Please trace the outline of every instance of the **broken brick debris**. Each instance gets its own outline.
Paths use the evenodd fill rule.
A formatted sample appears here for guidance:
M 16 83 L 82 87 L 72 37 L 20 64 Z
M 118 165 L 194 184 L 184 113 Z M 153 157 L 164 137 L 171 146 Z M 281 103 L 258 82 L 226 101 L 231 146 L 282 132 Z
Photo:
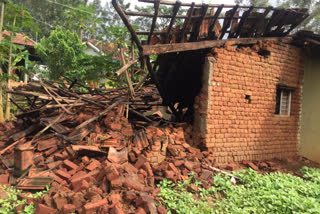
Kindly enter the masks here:
M 18 183 L 17 187 L 23 189 L 42 189 L 51 184 L 50 192 L 35 201 L 36 213 L 158 213 L 167 213 L 166 207 L 160 206 L 156 207 L 156 202 L 160 202 L 157 196 L 160 190 L 154 185 L 165 178 L 176 182 L 188 179 L 189 172 L 194 172 L 194 177 L 202 182 L 202 187 L 208 189 L 213 185 L 212 173 L 217 173 L 207 167 L 215 164 L 215 156 L 209 152 L 201 150 L 192 146 L 190 141 L 192 134 L 192 129 L 187 123 L 179 123 L 162 126 L 158 122 L 153 125 L 141 122 L 142 118 L 131 118 L 130 122 L 124 115 L 127 104 L 120 104 L 107 112 L 102 116 L 79 129 L 76 128 L 85 123 L 100 113 L 100 105 L 111 105 L 102 102 L 99 95 L 85 97 L 77 94 L 72 90 L 63 89 L 65 93 L 70 93 L 74 96 L 82 96 L 81 106 L 72 109 L 73 114 L 69 115 L 59 105 L 53 106 L 47 106 L 40 111 L 34 110 L 17 116 L 17 121 L 6 124 L 0 124 L 0 131 L 6 133 L 0 139 L 5 147 L 13 139 L 5 136 L 12 136 L 15 126 L 17 132 L 26 128 L 25 121 L 34 123 L 36 128 L 30 134 L 23 134 L 22 138 L 15 137 L 17 144 L 28 145 L 34 147 L 31 167 L 24 178 Z M 47 121 L 47 124 L 59 124 L 59 129 L 68 130 L 68 133 L 57 131 L 57 127 L 49 129 L 38 136 L 34 136 L 46 127 L 39 121 Z M 14 159 L 14 147 L 5 149 L 1 154 L 5 160 Z M 9 180 L 9 174 L 0 173 L 0 184 L 13 185 Z M 275 166 L 270 161 L 257 165 L 261 168 Z M 68 99 L 60 90 L 51 86 L 62 99 Z M 191 185 L 188 191 L 197 192 L 199 186 Z M 115 91 L 110 97 L 110 101 L 115 97 L 119 96 L 119 92 Z M 230 163 L 227 169 L 234 170 L 237 165 Z M 76 103 L 75 99 L 68 98 L 69 103 Z M 142 95 L 150 98 L 154 95 L 148 91 L 149 95 Z M 0 169 L 5 170 L 6 166 L 1 164 Z

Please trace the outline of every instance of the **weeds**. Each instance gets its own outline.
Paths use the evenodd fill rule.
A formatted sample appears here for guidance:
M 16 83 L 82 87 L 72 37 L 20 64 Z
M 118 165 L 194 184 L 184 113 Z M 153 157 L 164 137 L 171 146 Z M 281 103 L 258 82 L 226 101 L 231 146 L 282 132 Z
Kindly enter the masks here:
M 193 179 L 176 184 L 166 180 L 160 183 L 161 192 L 159 195 L 162 199 L 164 204 L 168 209 L 170 213 L 245 213 L 308 213 L 313 214 L 320 213 L 320 169 L 316 169 L 304 167 L 300 170 L 304 177 L 304 179 L 288 174 L 277 173 L 259 174 L 255 171 L 251 169 L 242 170 L 234 174 L 241 178 L 237 185 L 232 184 L 229 177 L 220 174 L 213 177 L 214 183 L 212 187 L 208 189 L 200 188 L 197 193 L 192 193 L 187 191 L 187 186 L 191 184 Z M 202 183 L 196 182 L 192 182 L 196 185 L 200 185 Z
M 0 214 L 15 214 L 16 212 L 16 207 L 26 204 L 26 199 L 22 200 L 18 200 L 18 194 L 21 193 L 25 195 L 21 190 L 18 190 L 13 187 L 1 186 L 0 184 L 0 190 L 5 192 L 8 196 L 4 199 L 0 199 Z M 35 207 L 33 203 L 29 203 L 31 204 L 25 206 L 23 211 L 19 213 L 21 214 L 33 214 L 35 211 Z M 42 196 L 44 194 L 49 190 L 48 186 L 47 189 L 43 191 L 34 193 L 26 196 L 32 198 L 37 198 Z

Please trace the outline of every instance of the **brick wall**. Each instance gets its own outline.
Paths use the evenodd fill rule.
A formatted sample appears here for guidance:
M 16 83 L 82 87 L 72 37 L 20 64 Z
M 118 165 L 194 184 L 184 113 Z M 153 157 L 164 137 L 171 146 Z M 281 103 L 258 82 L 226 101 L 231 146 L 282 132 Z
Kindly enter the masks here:
M 212 57 L 207 58 L 204 73 L 202 91 L 195 101 L 195 111 L 194 140 L 213 151 L 218 163 L 226 163 L 230 161 L 253 160 L 262 160 L 276 157 L 280 158 L 293 156 L 297 154 L 297 147 L 299 136 L 299 126 L 300 104 L 304 64 L 302 51 L 298 48 L 290 45 L 278 43 L 260 43 L 251 47 L 236 48 L 232 46 L 227 46 L 223 48 L 216 48 L 212 50 Z M 291 106 L 291 117 L 280 117 L 274 114 L 276 102 L 276 90 L 277 84 L 285 85 L 293 88 Z M 270 52 L 270 56 L 263 56 L 258 53 L 265 53 Z M 246 95 L 250 95 L 251 103 L 246 99 Z

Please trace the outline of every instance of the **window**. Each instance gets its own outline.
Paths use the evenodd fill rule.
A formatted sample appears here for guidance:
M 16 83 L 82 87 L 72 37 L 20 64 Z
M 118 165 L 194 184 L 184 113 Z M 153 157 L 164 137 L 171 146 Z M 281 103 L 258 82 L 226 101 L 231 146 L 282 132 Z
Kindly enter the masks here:
M 291 101 L 292 89 L 287 88 L 282 86 L 277 86 L 276 99 L 276 103 L 275 114 L 277 115 L 290 116 L 291 105 Z

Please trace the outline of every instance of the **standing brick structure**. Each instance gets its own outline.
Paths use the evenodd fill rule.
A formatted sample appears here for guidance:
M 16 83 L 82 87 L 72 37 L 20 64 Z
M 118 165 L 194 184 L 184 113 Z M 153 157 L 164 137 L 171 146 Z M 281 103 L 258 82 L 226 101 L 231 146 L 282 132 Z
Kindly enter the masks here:
M 297 155 L 299 138 L 299 123 L 304 63 L 302 50 L 294 46 L 282 43 L 260 43 L 250 47 L 227 46 L 220 48 L 214 48 L 206 59 L 203 77 L 203 84 L 200 95 L 195 98 L 194 142 L 203 145 L 213 152 L 218 163 L 237 162 L 244 160 L 260 160 L 274 158 L 291 157 Z M 290 107 L 283 106 L 281 111 L 289 115 L 280 115 L 276 114 L 279 103 L 280 97 L 284 100 L 284 96 L 288 97 L 288 103 L 282 104 Z M 281 93 L 281 88 L 286 88 L 287 92 Z

